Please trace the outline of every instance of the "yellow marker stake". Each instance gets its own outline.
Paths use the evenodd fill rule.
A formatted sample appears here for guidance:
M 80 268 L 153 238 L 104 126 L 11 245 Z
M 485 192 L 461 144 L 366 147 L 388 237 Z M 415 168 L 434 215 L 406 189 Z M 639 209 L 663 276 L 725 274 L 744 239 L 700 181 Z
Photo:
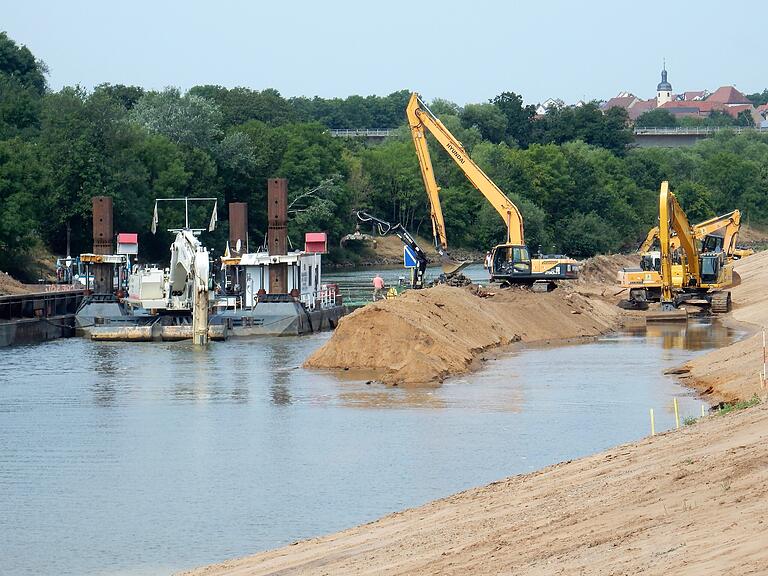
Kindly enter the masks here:
M 650 412 L 651 434 L 653 437 L 655 434 L 654 412 L 652 408 L 651 407 Z
M 678 405 L 677 398 L 674 398 L 673 400 L 675 416 L 676 427 L 678 430 L 680 426 L 679 417 Z
M 705 408 L 703 404 L 701 406 L 701 416 L 704 417 L 705 417 L 706 413 L 705 412 Z

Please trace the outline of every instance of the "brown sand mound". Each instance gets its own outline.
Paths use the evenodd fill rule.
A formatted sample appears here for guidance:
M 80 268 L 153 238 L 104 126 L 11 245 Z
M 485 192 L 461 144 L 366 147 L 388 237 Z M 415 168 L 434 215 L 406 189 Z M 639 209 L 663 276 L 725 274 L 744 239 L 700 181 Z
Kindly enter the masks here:
M 517 341 L 529 342 L 597 335 L 615 327 L 621 311 L 606 300 L 561 288 L 548 294 L 537 294 L 521 288 L 498 290 L 490 297 L 477 296 L 475 287 L 457 288 L 442 285 L 434 288 L 408 292 L 397 298 L 368 305 L 342 319 L 330 340 L 306 361 L 305 367 L 331 369 L 348 369 L 370 371 L 372 376 L 387 383 L 422 383 L 441 380 L 449 375 L 467 372 L 479 351 Z
M 617 277 L 618 270 L 624 267 L 639 266 L 639 255 L 618 255 L 599 255 L 580 263 L 579 270 L 579 278 L 577 282 L 582 285 L 585 284 L 594 284 L 615 285 Z
M 0 295 L 12 295 L 23 294 L 29 292 L 30 288 L 4 272 L 0 271 Z

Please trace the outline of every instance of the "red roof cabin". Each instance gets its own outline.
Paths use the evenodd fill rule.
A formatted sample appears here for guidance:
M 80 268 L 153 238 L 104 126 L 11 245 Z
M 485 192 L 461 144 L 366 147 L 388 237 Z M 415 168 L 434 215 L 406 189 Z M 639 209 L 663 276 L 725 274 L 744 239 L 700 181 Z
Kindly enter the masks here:
M 132 255 L 138 254 L 138 234 L 134 233 L 119 233 L 117 236 L 117 254 Z
M 311 253 L 320 253 L 324 254 L 327 253 L 327 234 L 324 232 L 309 232 L 305 234 L 305 251 Z

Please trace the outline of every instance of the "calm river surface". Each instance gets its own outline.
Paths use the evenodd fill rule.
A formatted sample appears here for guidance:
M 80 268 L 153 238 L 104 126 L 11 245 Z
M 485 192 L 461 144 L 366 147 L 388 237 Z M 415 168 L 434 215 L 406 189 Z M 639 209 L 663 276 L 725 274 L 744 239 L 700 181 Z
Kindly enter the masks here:
M 300 338 L 267 338 L 214 343 L 203 352 L 186 343 L 110 344 L 74 339 L 0 350 L 0 574 L 162 574 L 257 551 L 344 528 L 477 485 L 596 451 L 649 434 L 648 408 L 655 408 L 658 430 L 673 426 L 672 397 L 680 397 L 683 416 L 700 414 L 700 401 L 661 372 L 704 350 L 730 343 L 737 335 L 719 325 L 691 324 L 687 327 L 639 328 L 586 344 L 517 351 L 487 362 L 481 372 L 451 380 L 437 388 L 386 388 L 299 369 L 304 358 L 330 336 L 326 334 Z

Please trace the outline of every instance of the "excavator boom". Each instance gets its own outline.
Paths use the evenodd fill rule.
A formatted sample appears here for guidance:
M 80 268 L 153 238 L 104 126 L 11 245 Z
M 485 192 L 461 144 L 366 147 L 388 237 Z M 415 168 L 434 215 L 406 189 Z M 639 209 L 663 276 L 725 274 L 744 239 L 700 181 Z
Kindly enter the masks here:
M 469 156 L 461 144 L 440 121 L 431 112 L 415 92 L 410 98 L 406 111 L 414 145 L 416 149 L 422 175 L 430 202 L 433 227 L 437 247 L 447 250 L 447 240 L 443 215 L 439 197 L 439 188 L 436 182 L 427 145 L 425 129 L 429 131 L 452 158 L 475 188 L 481 192 L 503 219 L 507 228 L 506 244 L 525 245 L 523 219 L 516 206 L 474 162 Z
M 371 215 L 363 211 L 357 211 L 355 214 L 359 221 L 367 223 L 375 224 L 377 231 L 381 236 L 385 236 L 390 233 L 394 233 L 411 252 L 416 260 L 416 268 L 414 268 L 411 280 L 411 284 L 413 288 L 424 288 L 424 278 L 428 262 L 428 258 L 415 239 L 405 228 L 401 223 L 393 224 Z

